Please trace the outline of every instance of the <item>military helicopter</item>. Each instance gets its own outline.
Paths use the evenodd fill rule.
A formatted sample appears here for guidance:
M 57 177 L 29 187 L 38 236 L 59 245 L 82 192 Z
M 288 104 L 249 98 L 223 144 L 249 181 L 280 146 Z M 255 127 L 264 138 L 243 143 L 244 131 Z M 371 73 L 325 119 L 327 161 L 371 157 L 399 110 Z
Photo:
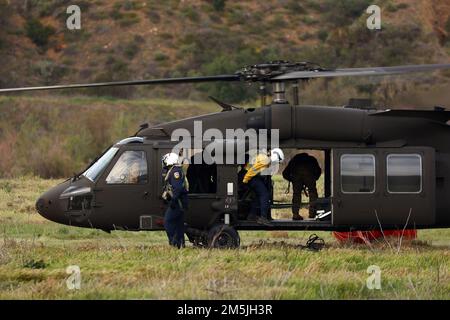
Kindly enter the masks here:
M 207 174 L 208 185 L 202 188 L 194 187 L 189 195 L 189 209 L 186 215 L 187 236 L 194 245 L 222 248 L 238 247 L 240 243 L 239 230 L 325 230 L 340 231 L 415 228 L 449 228 L 450 222 L 450 128 L 447 122 L 450 118 L 450 112 L 440 107 L 428 110 L 376 110 L 367 102 L 356 100 L 344 107 L 299 105 L 298 81 L 347 76 L 384 76 L 449 69 L 450 64 L 418 65 L 366 68 L 328 69 L 308 62 L 275 61 L 246 67 L 234 74 L 100 83 L 2 89 L 0 93 L 41 90 L 88 88 L 111 86 L 146 85 L 210 82 L 244 82 L 259 83 L 261 91 L 261 108 L 240 108 L 215 100 L 223 109 L 219 112 L 161 124 L 156 126 L 142 125 L 137 133 L 112 145 L 82 172 L 47 191 L 36 201 L 36 209 L 46 219 L 66 225 L 99 229 L 109 232 L 114 230 L 145 231 L 163 230 L 163 222 L 166 206 L 161 197 L 163 183 L 161 157 L 171 151 L 178 142 L 171 139 L 172 133 L 179 128 L 194 132 L 194 123 L 201 121 L 204 130 L 214 128 L 224 133 L 227 129 L 277 129 L 279 134 L 279 147 L 285 150 L 309 149 L 323 152 L 324 194 L 318 200 L 321 206 L 315 219 L 295 220 L 273 220 L 268 226 L 247 220 L 250 199 L 239 192 L 238 163 L 212 164 L 190 164 L 193 169 L 187 178 L 195 183 L 199 173 Z M 213 143 L 227 145 L 248 144 L 244 141 L 222 139 Z M 286 208 L 293 205 L 272 200 L 271 209 Z M 286 86 L 293 83 L 292 103 L 288 101 Z M 266 103 L 268 84 L 272 87 L 272 102 Z M 132 170 L 139 172 L 135 179 L 128 179 Z M 198 152 L 211 141 L 202 140 Z

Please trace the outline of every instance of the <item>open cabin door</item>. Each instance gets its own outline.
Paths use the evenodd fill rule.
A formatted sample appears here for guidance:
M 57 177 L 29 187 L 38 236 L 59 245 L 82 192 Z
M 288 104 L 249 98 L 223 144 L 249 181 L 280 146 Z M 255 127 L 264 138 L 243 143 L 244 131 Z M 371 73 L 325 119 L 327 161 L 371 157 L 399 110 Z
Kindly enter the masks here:
M 200 229 L 208 228 L 226 213 L 234 213 L 237 209 L 237 167 L 229 165 L 206 164 L 206 163 L 195 164 L 193 156 L 196 153 L 192 152 L 189 156 L 189 162 L 183 162 L 183 168 L 186 172 L 186 176 L 188 183 L 188 209 L 185 215 L 185 223 L 190 227 Z M 162 162 L 160 159 L 158 168 L 159 176 L 158 190 L 160 195 L 165 183 L 161 174 L 162 170 Z M 159 195 L 160 213 L 163 217 L 168 205 L 167 205 Z M 172 149 L 166 148 L 162 148 L 158 150 L 158 158 L 161 159 L 167 153 L 172 152 Z
M 332 153 L 333 169 L 333 179 L 332 222 L 334 226 L 347 226 L 358 227 L 383 225 L 383 227 L 402 228 L 408 223 L 409 228 L 416 226 L 429 226 L 435 224 L 435 154 L 434 149 L 426 147 L 408 147 L 404 148 L 371 148 L 349 149 L 334 149 Z

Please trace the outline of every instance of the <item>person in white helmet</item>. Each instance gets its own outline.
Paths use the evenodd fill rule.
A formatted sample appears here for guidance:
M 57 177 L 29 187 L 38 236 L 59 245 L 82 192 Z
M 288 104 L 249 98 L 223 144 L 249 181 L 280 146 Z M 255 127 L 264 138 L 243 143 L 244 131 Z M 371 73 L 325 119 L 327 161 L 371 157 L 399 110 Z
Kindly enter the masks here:
M 184 214 L 188 207 L 187 186 L 185 176 L 182 167 L 179 163 L 179 156 L 175 153 L 168 153 L 162 157 L 163 168 L 166 172 L 164 179 L 165 185 L 162 197 L 169 205 L 165 213 L 164 222 L 164 226 L 166 230 L 170 245 L 180 248 L 184 247 L 185 244 L 184 239 Z
M 273 164 L 280 164 L 284 159 L 284 154 L 282 150 L 278 148 L 275 148 L 270 151 L 270 156 L 264 152 L 258 153 L 252 162 L 246 166 L 247 172 L 244 177 L 242 182 L 249 185 L 249 187 L 256 193 L 256 197 L 252 203 L 249 218 L 250 219 L 257 216 L 258 208 L 259 207 L 260 216 L 256 219 L 258 223 L 267 224 L 271 224 L 268 219 L 270 204 L 270 191 L 262 176 L 262 172 L 267 169 Z

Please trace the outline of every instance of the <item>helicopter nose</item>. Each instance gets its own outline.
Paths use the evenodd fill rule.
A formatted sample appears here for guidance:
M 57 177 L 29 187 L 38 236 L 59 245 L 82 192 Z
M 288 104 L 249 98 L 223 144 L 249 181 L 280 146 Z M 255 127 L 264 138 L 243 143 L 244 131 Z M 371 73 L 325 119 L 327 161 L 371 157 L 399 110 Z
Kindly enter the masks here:
M 68 186 L 69 182 L 65 182 L 52 188 L 40 196 L 36 202 L 35 207 L 38 213 L 43 217 L 49 220 L 60 223 L 65 223 L 66 218 L 62 209 L 61 211 L 61 204 L 59 198 L 62 191 Z
M 54 220 L 54 206 L 55 206 L 54 202 L 46 197 L 42 197 L 37 200 L 36 205 L 36 209 L 40 215 L 49 220 Z

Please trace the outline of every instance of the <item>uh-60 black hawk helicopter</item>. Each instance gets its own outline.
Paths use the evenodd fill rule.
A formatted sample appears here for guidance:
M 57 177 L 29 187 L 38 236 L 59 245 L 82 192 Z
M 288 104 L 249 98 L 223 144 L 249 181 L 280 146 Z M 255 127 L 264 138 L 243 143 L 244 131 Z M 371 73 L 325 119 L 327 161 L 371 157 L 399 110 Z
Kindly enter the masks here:
M 204 130 L 214 127 L 224 133 L 226 129 L 279 129 L 279 148 L 296 150 L 309 149 L 323 151 L 324 193 L 318 200 L 321 211 L 317 218 L 299 221 L 273 220 L 268 226 L 247 220 L 250 199 L 239 192 L 238 164 L 190 164 L 200 170 L 188 170 L 188 179 L 195 182 L 198 172 L 210 175 L 208 187 L 191 190 L 189 196 L 189 209 L 185 216 L 188 237 L 194 244 L 215 247 L 238 247 L 240 242 L 237 230 L 332 230 L 339 231 L 414 228 L 450 228 L 450 128 L 447 122 L 450 118 L 450 112 L 439 107 L 429 110 L 377 110 L 364 103 L 356 103 L 343 107 L 299 105 L 298 88 L 294 84 L 291 104 L 286 99 L 286 85 L 309 79 L 348 76 L 381 76 L 449 69 L 450 64 L 416 65 L 393 67 L 326 69 L 310 62 L 290 63 L 283 60 L 243 68 L 235 74 L 200 77 L 170 78 L 119 82 L 2 89 L 0 93 L 24 91 L 134 85 L 152 85 L 225 81 L 258 82 L 261 86 L 263 105 L 259 108 L 238 108 L 216 100 L 223 109 L 219 112 L 153 126 L 143 125 L 136 135 L 118 142 L 109 148 L 83 172 L 59 184 L 45 193 L 37 200 L 36 209 L 43 217 L 58 223 L 107 231 L 116 230 L 163 230 L 163 222 L 166 206 L 161 198 L 163 184 L 161 160 L 179 141 L 171 141 L 171 132 L 182 127 L 193 133 L 194 121 L 201 121 Z M 127 181 L 127 176 L 137 165 L 140 173 L 135 181 Z M 272 103 L 265 104 L 266 85 L 272 85 Z M 272 209 L 292 206 L 272 201 Z M 214 143 L 237 144 L 246 142 L 221 140 Z

